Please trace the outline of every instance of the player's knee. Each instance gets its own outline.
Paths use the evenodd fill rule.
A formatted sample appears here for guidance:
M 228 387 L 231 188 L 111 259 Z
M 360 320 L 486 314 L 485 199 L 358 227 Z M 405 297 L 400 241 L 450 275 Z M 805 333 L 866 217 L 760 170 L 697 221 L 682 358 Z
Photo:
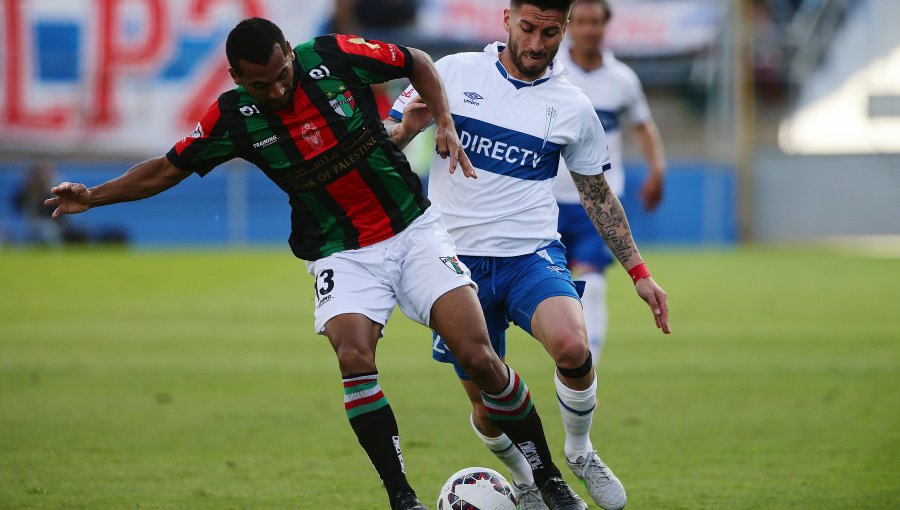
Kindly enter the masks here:
M 473 381 L 477 383 L 484 380 L 485 376 L 494 372 L 494 365 L 498 360 L 496 354 L 491 350 L 490 346 L 475 345 L 462 352 L 455 352 L 456 359 L 462 369 Z
M 372 372 L 376 371 L 375 358 L 375 353 L 370 349 L 362 348 L 357 345 L 342 345 L 336 351 L 339 365 L 343 374 L 354 373 Z
M 554 342 L 553 357 L 556 365 L 563 368 L 572 369 L 582 366 L 590 354 L 590 350 L 587 341 L 586 336 L 581 332 L 574 331 L 557 337 Z

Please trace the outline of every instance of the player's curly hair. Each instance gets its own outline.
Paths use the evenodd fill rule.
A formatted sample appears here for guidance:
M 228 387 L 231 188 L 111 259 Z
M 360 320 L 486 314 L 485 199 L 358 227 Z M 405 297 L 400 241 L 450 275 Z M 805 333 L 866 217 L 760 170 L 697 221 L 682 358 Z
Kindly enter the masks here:
M 556 10 L 568 13 L 575 0 L 510 0 L 510 8 L 517 9 L 526 4 L 534 6 L 542 10 Z
M 271 57 L 273 45 L 277 43 L 286 53 L 290 51 L 285 38 L 280 28 L 269 20 L 263 18 L 255 17 L 242 20 L 232 29 L 227 38 L 226 45 L 226 53 L 229 64 L 236 72 L 240 73 L 239 62 L 243 60 L 254 64 L 267 65 Z

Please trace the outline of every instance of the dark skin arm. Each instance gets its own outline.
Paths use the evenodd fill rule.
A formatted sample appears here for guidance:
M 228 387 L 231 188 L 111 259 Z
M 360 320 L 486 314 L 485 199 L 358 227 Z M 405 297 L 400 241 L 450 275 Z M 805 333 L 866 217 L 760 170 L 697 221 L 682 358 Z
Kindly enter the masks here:
M 454 172 L 458 163 L 462 168 L 465 177 L 476 177 L 475 171 L 461 145 L 452 118 L 447 97 L 440 77 L 437 72 L 431 59 L 426 53 L 414 48 L 408 48 L 413 58 L 413 68 L 409 77 L 411 84 L 425 105 L 417 108 L 426 108 L 435 123 L 435 136 L 438 152 L 442 158 L 450 157 L 450 173 Z M 402 128 L 398 131 L 400 124 L 395 121 L 385 122 L 385 126 L 392 139 L 402 147 L 406 145 L 419 131 Z
M 51 191 L 56 197 L 45 200 L 44 205 L 56 207 L 51 216 L 56 219 L 63 214 L 77 214 L 94 207 L 139 200 L 153 196 L 176 185 L 189 176 L 192 172 L 176 168 L 167 157 L 163 156 L 139 163 L 120 176 L 107 182 L 88 189 L 84 184 L 65 182 L 53 187 Z
M 627 271 L 644 262 L 633 239 L 627 219 L 621 204 L 616 196 L 612 191 L 603 175 L 588 176 L 572 172 L 572 176 L 581 198 L 582 204 L 596 229 L 603 238 L 606 244 Z M 649 276 L 636 281 L 635 287 L 638 294 L 651 308 L 656 325 L 666 334 L 670 333 L 666 293 Z

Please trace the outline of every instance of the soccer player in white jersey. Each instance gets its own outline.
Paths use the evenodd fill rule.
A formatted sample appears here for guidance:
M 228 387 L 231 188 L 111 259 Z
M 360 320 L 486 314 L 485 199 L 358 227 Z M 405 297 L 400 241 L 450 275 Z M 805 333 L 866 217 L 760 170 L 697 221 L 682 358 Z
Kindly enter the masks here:
M 590 99 L 607 136 L 612 168 L 603 174 L 614 193 L 621 197 L 625 183 L 622 150 L 623 124 L 630 124 L 649 167 L 649 172 L 639 192 L 644 209 L 651 212 L 658 206 L 662 198 L 666 165 L 661 137 L 649 109 L 637 75 L 603 46 L 605 31 L 612 14 L 607 0 L 577 0 L 571 10 L 567 35 L 570 46 L 559 53 L 559 58 L 569 71 L 567 79 L 582 90 Z M 575 276 L 586 284 L 582 299 L 589 343 L 595 367 L 599 362 L 607 329 L 606 281 L 604 271 L 613 260 L 613 256 L 599 237 L 580 203 L 580 196 L 572 179 L 563 164 L 553 190 L 559 205 L 558 229 L 567 251 L 570 269 Z
M 555 383 L 566 435 L 564 452 L 574 473 L 583 480 L 595 502 L 604 509 L 620 509 L 626 504 L 625 488 L 595 453 L 589 434 L 596 401 L 596 379 L 586 335 L 581 305 L 557 231 L 557 204 L 551 190 L 561 159 L 565 157 L 589 217 L 634 281 L 637 293 L 649 304 L 657 327 L 669 333 L 666 294 L 650 277 L 631 235 L 622 207 L 603 176 L 611 166 L 603 129 L 588 98 L 564 78 L 565 69 L 555 57 L 563 37 L 572 0 L 512 0 L 502 16 L 509 40 L 487 46 L 484 52 L 450 55 L 435 64 L 447 89 L 451 111 L 462 146 L 479 177 L 467 183 L 432 163 L 429 198 L 440 206 L 445 223 L 457 243 L 457 251 L 479 286 L 478 292 L 493 345 L 502 358 L 505 354 L 505 331 L 511 321 L 540 341 L 555 362 Z M 488 418 L 484 404 L 476 399 L 477 388 L 456 368 L 473 406 L 472 423 L 476 433 L 510 470 L 522 509 L 587 508 L 582 501 L 562 500 L 534 482 L 529 467 L 532 460 L 528 445 L 514 444 Z M 428 123 L 427 110 L 415 102 L 416 91 L 408 88 L 397 101 L 385 124 L 395 142 L 404 143 Z M 438 337 L 432 350 L 436 359 L 453 363 L 453 356 Z

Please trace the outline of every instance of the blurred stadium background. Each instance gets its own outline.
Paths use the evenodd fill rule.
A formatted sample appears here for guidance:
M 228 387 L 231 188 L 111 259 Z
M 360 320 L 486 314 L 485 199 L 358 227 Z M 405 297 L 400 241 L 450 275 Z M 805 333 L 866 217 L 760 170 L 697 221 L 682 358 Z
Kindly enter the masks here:
M 665 141 L 670 167 L 667 198 L 658 214 L 647 216 L 634 204 L 636 178 L 624 199 L 638 240 L 643 243 L 728 245 L 740 240 L 805 241 L 844 236 L 888 236 L 900 234 L 900 164 L 900 36 L 892 28 L 900 19 L 900 6 L 889 0 L 618 0 L 608 43 L 641 77 Z M 34 162 L 50 159 L 60 178 L 99 183 L 141 159 L 161 154 L 188 132 L 217 93 L 230 87 L 223 50 L 226 33 L 242 17 L 259 14 L 279 21 L 291 41 L 299 42 L 342 21 L 354 1 L 309 0 L 300 5 L 286 0 L 6 0 L 2 3 L 0 163 L 0 239 L 9 244 L 25 240 L 28 228 L 12 206 L 13 194 Z M 286 239 L 288 205 L 278 190 L 247 165 L 237 161 L 201 182 L 196 178 L 152 201 L 94 212 L 70 221 L 89 233 L 114 226 L 137 245 L 233 245 L 282 243 Z M 370 0 L 360 3 L 360 17 L 352 27 L 363 35 L 393 40 L 427 50 L 436 58 L 451 51 L 480 48 L 488 41 L 505 38 L 497 13 L 506 3 L 502 0 Z M 629 173 L 643 172 L 633 149 Z
M 288 251 L 289 206 L 282 192 L 246 163 L 236 161 L 147 201 L 98 209 L 69 219 L 64 233 L 22 217 L 18 198 L 26 182 L 73 180 L 93 185 L 111 178 L 144 158 L 160 155 L 189 132 L 217 93 L 230 87 L 223 40 L 237 20 L 254 14 L 275 20 L 294 44 L 346 22 L 353 0 L 0 0 L 0 354 L 0 508 L 329 508 L 338 494 L 344 508 L 382 508 L 383 495 L 343 417 L 332 352 L 312 334 L 312 299 L 302 265 Z M 900 504 L 900 196 L 900 4 L 894 0 L 612 0 L 615 16 L 607 42 L 641 77 L 666 147 L 669 168 L 665 201 L 656 213 L 647 216 L 635 200 L 644 163 L 626 135 L 628 187 L 623 200 L 637 240 L 673 301 L 673 337 L 657 336 L 622 271 L 610 278 L 611 340 L 603 361 L 596 440 L 632 493 L 630 509 L 895 508 Z M 414 482 L 428 500 L 458 467 L 492 462 L 467 430 L 464 398 L 448 370 L 436 369 L 428 356 L 427 332 L 397 315 L 379 354 L 385 384 L 399 417 Z M 506 0 L 360 0 L 354 32 L 426 49 L 434 58 L 504 38 L 499 14 Z M 555 446 L 561 439 L 547 364 L 532 342 L 516 340 L 515 363 L 528 378 Z M 63 241 L 128 243 L 135 250 L 63 250 L 30 248 Z M 425 169 L 430 143 L 422 141 L 408 150 L 415 168 Z M 392 83 L 387 98 L 404 84 Z

